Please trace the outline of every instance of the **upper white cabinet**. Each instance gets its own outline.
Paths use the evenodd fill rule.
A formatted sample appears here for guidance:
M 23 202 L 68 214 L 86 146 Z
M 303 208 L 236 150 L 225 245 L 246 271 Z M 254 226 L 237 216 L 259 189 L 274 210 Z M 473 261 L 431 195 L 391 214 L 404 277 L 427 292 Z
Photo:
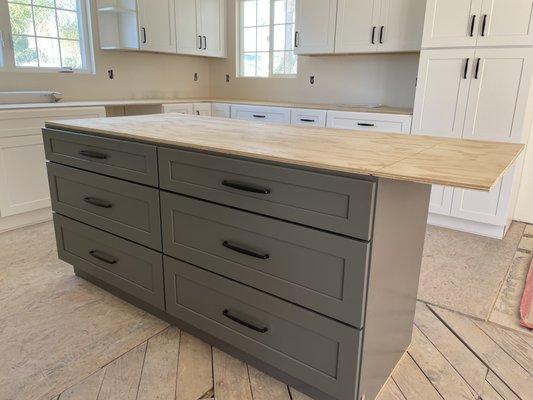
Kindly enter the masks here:
M 177 52 L 183 54 L 199 55 L 213 57 L 226 57 L 225 23 L 226 17 L 226 0 L 175 0 L 175 10 L 176 32 Z
M 422 48 L 451 47 L 494 46 L 523 45 L 533 45 L 533 0 L 428 0 L 427 4 Z
M 421 0 L 339 0 L 338 4 L 335 49 L 335 53 L 382 52 L 394 52 L 419 51 L 421 46 L 425 9 L 425 1 Z
M 140 38 L 140 49 L 146 51 L 172 53 L 176 53 L 175 30 L 175 21 L 173 17 L 174 13 L 174 0 L 137 0 Z
M 106 50 L 139 50 L 140 43 L 139 40 L 139 35 L 136 0 L 98 0 L 97 5 L 100 48 Z
M 337 6 L 337 0 L 297 0 L 296 9 L 295 48 L 294 50 L 296 54 L 322 54 L 333 53 L 335 49 L 335 37 Z

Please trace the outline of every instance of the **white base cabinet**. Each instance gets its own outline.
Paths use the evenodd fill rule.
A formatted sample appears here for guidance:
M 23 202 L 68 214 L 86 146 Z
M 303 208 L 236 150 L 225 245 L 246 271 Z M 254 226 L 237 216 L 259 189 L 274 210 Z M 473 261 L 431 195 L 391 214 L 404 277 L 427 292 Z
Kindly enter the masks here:
M 363 131 L 387 132 L 392 133 L 400 133 L 409 134 L 411 131 L 411 123 L 412 117 L 409 115 L 383 114 L 375 113 L 349 112 L 341 111 L 331 111 L 327 113 L 327 128 L 349 129 Z
M 0 231 L 30 224 L 34 222 L 40 222 L 47 213 L 37 211 L 50 208 L 50 199 L 41 130 L 47 120 L 71 119 L 105 117 L 105 107 L 83 107 L 78 108 L 0 111 Z
M 230 104 L 220 103 L 213 103 L 211 109 L 212 115 L 213 117 L 226 118 L 230 118 L 231 116 L 231 106 Z
M 289 108 L 277 107 L 272 107 L 249 105 L 232 105 L 231 110 L 231 118 L 234 119 L 245 120 L 259 122 L 279 124 L 290 124 L 291 120 L 291 111 Z

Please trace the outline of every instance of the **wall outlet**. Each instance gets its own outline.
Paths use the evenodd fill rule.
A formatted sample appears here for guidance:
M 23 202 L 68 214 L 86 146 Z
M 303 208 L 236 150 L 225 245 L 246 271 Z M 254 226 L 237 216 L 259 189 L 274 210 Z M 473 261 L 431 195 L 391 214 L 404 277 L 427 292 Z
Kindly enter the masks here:
M 230 76 L 231 75 L 227 74 L 225 76 L 225 82 L 229 83 L 230 81 Z
M 197 72 L 195 72 L 193 78 L 196 83 L 199 79 L 199 77 Z
M 107 72 L 109 80 L 110 79 L 114 79 L 115 76 L 114 71 L 113 69 L 109 69 Z
M 311 75 L 309 80 L 311 85 L 314 85 L 315 83 L 315 76 L 313 75 Z

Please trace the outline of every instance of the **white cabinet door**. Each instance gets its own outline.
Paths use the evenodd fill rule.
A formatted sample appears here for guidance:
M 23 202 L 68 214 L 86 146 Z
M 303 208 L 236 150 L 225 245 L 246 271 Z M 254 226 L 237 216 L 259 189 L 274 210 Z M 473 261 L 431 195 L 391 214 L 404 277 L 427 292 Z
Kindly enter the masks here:
M 327 113 L 325 110 L 309 109 L 291 109 L 291 125 L 299 125 L 319 127 L 326 127 L 326 119 Z
M 430 201 L 429 208 L 429 212 L 442 215 L 450 215 L 451 211 L 454 188 L 437 185 L 432 185 Z
M 193 114 L 193 104 L 189 103 L 183 103 L 179 104 L 163 104 L 162 107 L 162 112 L 165 113 L 177 113 L 191 115 Z
M 196 0 L 176 0 L 175 8 L 177 53 L 186 54 L 199 55 L 203 53 L 203 40 L 201 35 L 200 20 L 197 13 L 197 4 Z
M 231 110 L 231 118 L 236 119 L 277 124 L 290 124 L 291 118 L 291 111 L 289 108 L 256 106 L 246 105 L 232 105 Z
M 200 33 L 203 41 L 202 45 L 203 55 L 213 57 L 226 57 L 225 32 L 225 26 L 226 4 L 225 0 L 196 0 L 197 4 L 197 10 L 200 27 Z
M 376 34 L 379 44 L 377 48 L 377 52 L 387 52 L 396 51 L 400 52 L 407 51 L 420 51 L 421 46 L 425 11 L 425 2 L 420 0 L 381 0 L 381 5 L 379 35 Z
M 514 169 L 511 169 L 490 192 L 485 192 L 472 190 L 456 189 L 454 191 L 451 215 L 455 217 L 484 223 L 503 226 L 507 224 L 508 210 L 510 202 L 514 173 Z
M 327 127 L 332 128 L 345 129 L 349 129 L 357 131 L 373 131 L 378 132 L 401 133 L 409 134 L 411 129 L 411 115 L 405 115 L 387 114 L 355 112 L 335 111 L 327 111 Z
M 477 49 L 474 62 L 463 138 L 470 139 L 491 140 L 520 142 L 522 138 L 526 116 L 526 110 L 533 72 L 533 49 L 500 49 Z
M 472 47 L 476 45 L 481 12 L 482 0 L 427 0 L 422 48 L 449 47 Z
M 137 0 L 140 35 L 140 49 L 146 51 L 176 53 L 175 30 L 174 7 L 174 0 Z
M 483 4 L 478 41 L 477 42 L 478 46 L 497 46 L 520 45 L 533 45 L 533 0 L 484 0 Z
M 415 101 L 412 134 L 453 137 L 462 137 L 467 106 L 469 86 L 471 81 L 472 69 L 475 63 L 475 49 L 460 49 L 458 50 L 422 50 L 420 58 L 418 81 Z
M 337 0 L 296 0 L 296 13 L 295 54 L 329 54 L 334 53 L 335 47 L 335 35 L 337 12 Z
M 89 107 L 85 108 L 74 108 L 39 110 L 0 111 L 0 216 L 5 217 L 45 208 L 50 206 L 50 199 L 41 130 L 46 120 L 54 120 L 105 117 L 105 109 L 101 107 Z
M 377 50 L 377 44 L 379 40 L 379 30 L 380 12 L 381 0 L 338 0 L 337 23 L 335 46 L 335 53 L 342 53 L 373 52 Z
M 205 116 L 211 116 L 212 114 L 212 108 L 211 103 L 196 103 L 194 104 L 193 105 L 193 113 L 194 115 Z
M 230 118 L 231 116 L 231 106 L 230 104 L 218 103 L 213 103 L 212 106 L 212 116 L 216 117 L 225 118 Z

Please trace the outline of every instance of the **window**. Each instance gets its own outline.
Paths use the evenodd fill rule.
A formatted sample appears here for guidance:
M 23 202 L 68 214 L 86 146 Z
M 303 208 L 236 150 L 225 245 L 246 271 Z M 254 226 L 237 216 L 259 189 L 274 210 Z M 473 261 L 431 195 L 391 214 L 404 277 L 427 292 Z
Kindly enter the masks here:
M 11 30 L 12 50 L 12 64 L 16 69 L 29 68 L 60 70 L 89 70 L 91 64 L 87 49 L 89 48 L 87 31 L 86 0 L 8 0 L 9 18 Z
M 239 25 L 240 35 L 240 45 L 238 75 L 242 77 L 262 77 L 292 75 L 297 73 L 297 57 L 294 53 L 295 0 L 240 0 L 240 21 Z

